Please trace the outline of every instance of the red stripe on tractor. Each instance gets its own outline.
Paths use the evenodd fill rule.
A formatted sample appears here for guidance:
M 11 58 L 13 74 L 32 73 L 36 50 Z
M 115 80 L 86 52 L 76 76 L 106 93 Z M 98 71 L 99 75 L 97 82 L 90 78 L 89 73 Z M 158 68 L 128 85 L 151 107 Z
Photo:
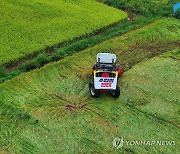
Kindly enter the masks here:
M 110 75 L 106 72 L 102 73 L 101 77 L 103 77 L 108 78 L 109 76 Z

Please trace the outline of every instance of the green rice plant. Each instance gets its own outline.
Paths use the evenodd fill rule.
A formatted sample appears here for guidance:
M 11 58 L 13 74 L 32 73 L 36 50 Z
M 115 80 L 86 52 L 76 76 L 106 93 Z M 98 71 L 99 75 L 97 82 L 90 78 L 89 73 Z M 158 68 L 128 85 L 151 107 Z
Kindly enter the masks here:
M 27 71 L 31 70 L 36 69 L 36 65 L 35 65 L 34 61 L 28 61 L 24 63 L 23 64 L 20 68 L 20 70 Z
M 178 26 L 179 20 L 172 18 L 167 18 L 155 22 L 140 29 L 132 31 L 125 35 L 113 38 L 86 50 L 67 57 L 60 61 L 49 64 L 41 68 L 20 75 L 12 79 L 0 84 L 0 152 L 15 153 L 116 153 L 178 153 L 180 147 L 176 144 L 171 146 L 128 146 L 125 143 L 121 149 L 116 149 L 112 143 L 115 137 L 123 137 L 124 141 L 136 140 L 149 141 L 157 140 L 162 141 L 166 140 L 178 143 L 179 139 L 179 90 L 179 60 L 171 58 L 171 56 L 164 55 L 148 60 L 144 60 L 152 57 L 167 51 L 172 51 L 172 55 L 177 56 L 179 49 L 179 30 Z M 119 82 L 122 91 L 120 98 L 115 99 L 108 95 L 103 95 L 97 99 L 92 98 L 88 92 L 88 84 L 90 79 L 91 69 L 94 63 L 96 54 L 101 50 L 106 51 L 108 50 L 117 54 L 118 63 L 124 63 L 125 66 L 131 66 L 131 69 L 124 73 Z
M 129 71 L 123 76 L 120 82 L 122 87 L 126 87 L 123 92 L 124 96 L 123 95 L 122 101 L 136 110 L 143 112 L 145 112 L 150 115 L 160 119 L 177 127 L 179 126 L 179 119 L 178 121 L 179 113 L 179 106 L 180 98 L 178 92 L 178 87 L 180 84 L 179 80 L 180 76 L 179 72 L 180 64 L 178 60 L 177 61 L 171 58 L 171 56 L 163 56 L 167 53 L 159 57 L 154 58 L 142 63 L 136 65 Z
M 80 0 L 73 1 L 65 0 L 51 0 L 53 1 L 45 0 L 18 0 L 14 1 L 10 0 L 2 0 L 0 3 L 1 7 L 0 12 L 1 15 L 0 20 L 1 20 L 0 25 L 0 43 L 1 41 L 0 50 L 0 65 L 7 63 L 12 63 L 17 60 L 30 55 L 35 52 L 39 52 L 43 49 L 47 48 L 51 49 L 52 46 L 55 46 L 61 43 L 74 40 L 76 38 L 87 36 L 91 33 L 95 32 L 99 29 L 101 29 L 126 18 L 127 17 L 127 13 L 107 6 L 103 4 L 95 2 L 94 0 L 88 0 L 84 1 Z

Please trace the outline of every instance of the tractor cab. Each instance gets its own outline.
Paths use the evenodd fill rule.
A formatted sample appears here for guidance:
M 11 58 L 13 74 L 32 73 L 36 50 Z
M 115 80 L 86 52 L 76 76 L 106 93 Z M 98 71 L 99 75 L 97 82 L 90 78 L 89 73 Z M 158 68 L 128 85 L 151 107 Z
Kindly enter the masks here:
M 96 57 L 96 60 L 95 69 L 106 71 L 112 71 L 114 70 L 115 72 L 116 68 L 116 56 L 115 54 L 105 53 L 98 53 Z

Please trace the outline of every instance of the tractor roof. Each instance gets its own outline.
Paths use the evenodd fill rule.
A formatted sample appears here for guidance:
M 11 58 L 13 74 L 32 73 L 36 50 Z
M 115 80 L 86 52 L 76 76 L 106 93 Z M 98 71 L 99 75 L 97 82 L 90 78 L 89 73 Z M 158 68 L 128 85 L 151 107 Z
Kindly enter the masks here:
M 116 55 L 115 54 L 107 53 L 98 53 L 97 56 L 96 60 L 97 58 L 97 62 L 104 63 L 116 63 Z

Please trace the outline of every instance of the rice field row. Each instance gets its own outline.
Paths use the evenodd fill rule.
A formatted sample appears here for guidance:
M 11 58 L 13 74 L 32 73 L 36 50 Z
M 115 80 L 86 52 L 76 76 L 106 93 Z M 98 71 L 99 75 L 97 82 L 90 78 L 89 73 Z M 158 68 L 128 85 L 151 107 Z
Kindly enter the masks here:
M 68 0 L 15 0 L 2 0 L 0 3 L 0 44 L 0 65 L 18 60 L 19 59 L 49 46 L 57 45 L 59 43 L 72 40 L 83 35 L 87 35 L 97 30 L 124 19 L 128 16 L 125 12 L 104 5 L 93 0 L 85 0 L 87 1 L 79 0 L 74 1 Z

